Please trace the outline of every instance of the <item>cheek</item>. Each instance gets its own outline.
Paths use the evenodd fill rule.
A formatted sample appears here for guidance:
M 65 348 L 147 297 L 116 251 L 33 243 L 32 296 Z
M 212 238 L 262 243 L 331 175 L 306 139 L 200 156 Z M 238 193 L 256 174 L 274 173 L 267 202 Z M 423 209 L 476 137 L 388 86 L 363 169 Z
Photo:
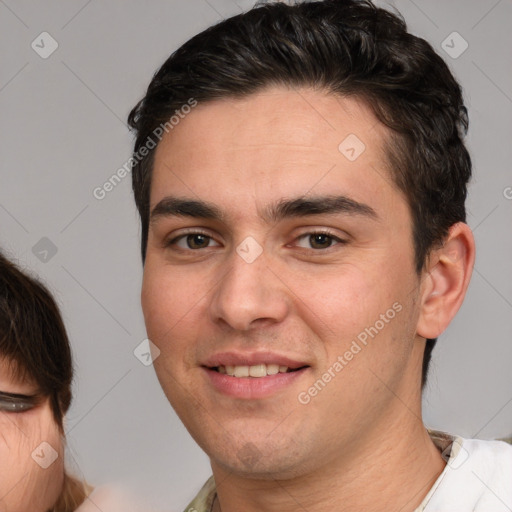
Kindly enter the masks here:
M 199 308 L 203 306 L 201 302 L 201 296 L 194 285 L 197 281 L 195 276 L 186 277 L 179 269 L 170 270 L 163 264 L 154 265 L 149 256 L 145 266 L 141 297 L 141 301 L 148 338 L 157 346 L 160 351 L 159 355 L 154 361 L 155 372 L 166 395 L 173 406 L 177 405 L 175 401 L 183 383 L 187 375 L 187 370 L 192 364 L 194 343 L 189 340 L 197 340 L 204 322 L 199 319 L 194 320 L 198 315 Z
M 28 510 L 32 512 L 44 512 L 54 505 L 62 489 L 63 475 L 63 445 L 58 427 L 52 418 L 48 405 L 39 410 L 20 414 L 4 414 L 0 421 L 0 428 L 2 432 L 0 439 L 0 511 L 21 512 Z
M 186 337 L 187 333 L 195 324 L 189 320 L 196 314 L 201 305 L 201 299 L 208 289 L 201 278 L 193 272 L 180 271 L 180 268 L 169 269 L 160 261 L 154 263 L 150 255 L 145 265 L 141 296 L 141 303 L 148 335 L 151 340 L 164 352 L 170 344 L 174 345 L 175 333 L 179 332 L 179 339 Z
M 372 265 L 362 261 L 355 264 L 339 266 L 331 273 L 320 276 L 289 279 L 290 287 L 297 298 L 296 305 L 298 315 L 316 336 L 323 341 L 322 346 L 324 358 L 319 361 L 321 366 L 329 367 L 348 351 L 346 360 L 350 362 L 350 374 L 357 369 L 368 375 L 368 368 L 378 369 L 385 367 L 403 365 L 412 344 L 403 341 L 412 340 L 414 333 L 414 311 L 413 298 L 414 280 L 406 277 L 411 273 L 396 272 L 396 268 L 381 263 Z
M 355 265 L 344 265 L 336 268 L 331 272 L 320 274 L 318 276 L 304 275 L 298 278 L 296 274 L 288 278 L 287 284 L 296 300 L 295 301 L 299 316 L 303 319 L 320 334 L 329 336 L 329 333 L 337 338 L 342 334 L 342 339 L 356 335 L 370 323 L 375 321 L 384 306 L 384 310 L 391 306 L 392 300 L 386 298 L 386 286 L 382 278 L 378 284 L 368 269 L 359 267 Z

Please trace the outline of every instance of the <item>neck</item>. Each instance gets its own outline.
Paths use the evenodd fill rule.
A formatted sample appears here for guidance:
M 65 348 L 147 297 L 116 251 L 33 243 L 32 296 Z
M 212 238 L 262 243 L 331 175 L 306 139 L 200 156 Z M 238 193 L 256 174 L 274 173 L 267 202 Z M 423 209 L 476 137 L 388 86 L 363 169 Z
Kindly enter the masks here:
M 348 456 L 340 454 L 331 461 L 312 472 L 290 479 L 281 479 L 277 476 L 264 480 L 257 480 L 238 475 L 212 462 L 212 467 L 217 487 L 218 498 L 215 503 L 214 512 L 235 512 L 241 510 L 245 512 L 292 512 L 298 509 L 330 512 L 334 510 L 341 512 L 360 510 L 367 512 L 393 511 L 410 512 L 416 509 L 444 469 L 445 463 L 424 427 L 420 417 L 402 405 L 390 411 L 391 423 L 387 417 L 386 428 L 375 428 L 371 435 Z

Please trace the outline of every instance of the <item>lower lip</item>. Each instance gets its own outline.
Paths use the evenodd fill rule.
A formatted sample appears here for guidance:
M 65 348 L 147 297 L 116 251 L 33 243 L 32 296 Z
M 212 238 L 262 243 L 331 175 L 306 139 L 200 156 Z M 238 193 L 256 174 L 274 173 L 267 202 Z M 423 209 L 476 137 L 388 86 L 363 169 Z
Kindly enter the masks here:
M 248 399 L 257 399 L 269 397 L 282 390 L 290 386 L 308 370 L 308 367 L 303 368 L 295 371 L 256 378 L 252 377 L 235 377 L 219 373 L 218 371 L 203 367 L 215 389 L 226 395 L 237 398 Z

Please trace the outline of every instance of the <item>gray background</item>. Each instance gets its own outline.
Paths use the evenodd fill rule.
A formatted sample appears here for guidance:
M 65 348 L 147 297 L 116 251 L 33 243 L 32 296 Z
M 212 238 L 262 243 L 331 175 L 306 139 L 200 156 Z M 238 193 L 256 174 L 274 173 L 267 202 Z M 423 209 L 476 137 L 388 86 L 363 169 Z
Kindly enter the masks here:
M 115 480 L 128 483 L 163 509 L 181 510 L 210 473 L 207 457 L 197 448 L 165 400 L 152 369 L 141 364 L 132 352 L 146 336 L 138 300 L 141 277 L 138 240 L 139 228 L 128 176 L 101 201 L 93 198 L 93 189 L 103 184 L 130 156 L 132 137 L 124 123 L 130 109 L 142 95 L 154 71 L 178 45 L 212 23 L 249 7 L 253 2 L 220 0 L 89 1 L 83 0 L 54 1 L 0 0 L 0 146 L 0 236 L 3 249 L 27 268 L 34 270 L 47 282 L 58 298 L 70 333 L 76 361 L 75 400 L 67 419 L 70 462 L 95 485 Z M 392 3 L 402 12 L 412 32 L 426 38 L 444 56 L 463 85 L 470 112 L 469 146 L 476 169 L 468 203 L 469 225 L 474 229 L 478 250 L 476 268 L 468 296 L 458 316 L 438 343 L 424 401 L 426 425 L 471 437 L 489 438 L 512 434 L 512 200 L 511 145 L 512 121 L 511 32 L 512 4 L 511 0 L 453 1 L 400 0 Z M 449 57 L 440 44 L 456 30 L 470 45 L 458 58 Z M 45 30 L 58 42 L 58 49 L 44 60 L 30 45 Z M 461 50 L 462 41 L 453 38 L 453 51 Z M 45 51 L 51 47 L 46 38 Z

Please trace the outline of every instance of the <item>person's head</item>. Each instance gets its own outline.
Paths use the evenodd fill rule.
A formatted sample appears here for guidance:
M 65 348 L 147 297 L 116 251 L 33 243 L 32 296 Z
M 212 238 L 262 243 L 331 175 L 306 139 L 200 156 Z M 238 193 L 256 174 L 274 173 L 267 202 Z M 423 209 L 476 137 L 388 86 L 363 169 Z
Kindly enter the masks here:
M 144 271 L 142 303 L 149 336 L 162 352 L 154 365 L 167 396 L 197 441 L 219 462 L 234 468 L 237 453 L 250 441 L 265 463 L 289 457 L 287 469 L 307 459 L 312 438 L 323 428 L 327 442 L 314 452 L 319 458 L 331 449 L 330 429 L 340 445 L 396 416 L 397 395 L 416 410 L 434 342 L 455 315 L 465 294 L 473 261 L 474 244 L 465 220 L 465 201 L 472 163 L 462 140 L 468 124 L 460 87 L 446 65 L 427 42 L 408 33 L 402 19 L 365 1 L 332 0 L 289 5 L 270 3 L 223 21 L 192 38 L 171 55 L 152 79 L 145 96 L 132 111 L 128 120 L 137 133 L 133 159 L 133 191 L 141 218 Z M 304 366 L 287 386 L 260 396 L 242 379 L 233 384 L 243 396 L 229 396 L 224 367 L 287 359 Z
M 72 510 L 85 498 L 85 487 L 64 472 L 64 417 L 71 403 L 71 386 L 73 374 L 71 354 L 68 338 L 58 307 L 47 288 L 0 254 L 0 433 L 0 511 L 14 512 L 27 510 L 65 512 Z

